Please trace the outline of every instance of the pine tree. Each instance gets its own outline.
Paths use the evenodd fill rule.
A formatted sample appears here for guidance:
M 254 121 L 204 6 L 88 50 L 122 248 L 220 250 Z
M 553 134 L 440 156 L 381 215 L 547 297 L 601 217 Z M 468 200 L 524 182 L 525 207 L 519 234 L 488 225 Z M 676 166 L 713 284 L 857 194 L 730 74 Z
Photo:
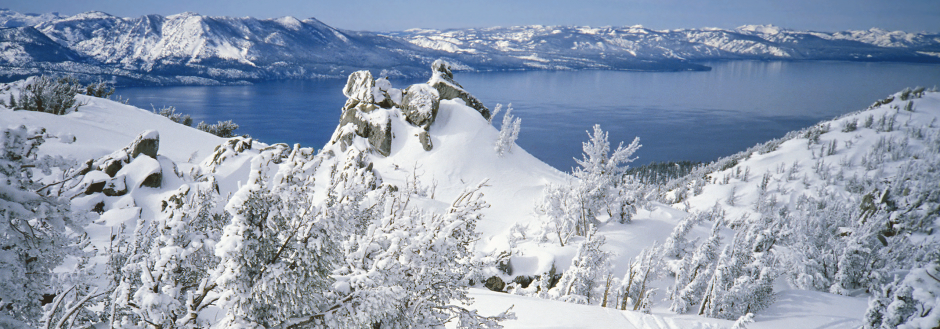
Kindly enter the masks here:
M 469 304 L 468 279 L 475 271 L 472 259 L 472 242 L 479 238 L 474 228 L 481 216 L 479 212 L 487 206 L 480 192 L 481 184 L 466 190 L 452 204 L 445 214 L 434 214 L 406 208 L 410 197 L 404 191 L 394 192 L 386 189 L 382 217 L 374 221 L 360 234 L 354 234 L 345 242 L 345 258 L 334 273 L 333 291 L 338 297 L 338 302 L 320 314 L 305 320 L 311 323 L 321 323 L 331 327 L 426 327 L 441 326 L 455 318 L 459 328 L 499 328 L 498 321 L 512 317 L 508 312 L 492 317 L 485 317 L 454 303 Z
M 282 144 L 277 144 L 253 158 L 248 183 L 234 194 L 225 209 L 233 218 L 224 228 L 215 252 L 220 258 L 219 270 L 213 276 L 220 292 L 220 305 L 229 311 L 219 325 L 228 326 L 259 326 L 271 327 L 282 324 L 295 317 L 319 313 L 321 307 L 330 301 L 331 274 L 339 248 L 333 234 L 346 231 L 342 222 L 329 221 L 329 217 L 320 216 L 320 208 L 313 201 L 314 172 L 321 158 L 313 156 L 311 149 L 289 148 Z M 268 172 L 272 167 L 278 170 L 272 177 Z
M 609 272 L 611 266 L 609 260 L 612 254 L 600 249 L 606 242 L 605 236 L 597 234 L 596 228 L 591 228 L 585 239 L 580 245 L 570 267 L 564 273 L 559 281 L 557 286 L 553 289 L 555 298 L 569 302 L 581 304 L 591 304 L 592 300 L 601 297 L 593 292 L 597 287 L 597 281 Z
M 70 252 L 76 237 L 67 235 L 67 226 L 75 226 L 70 217 L 69 205 L 59 200 L 41 195 L 37 192 L 40 186 L 33 180 L 29 170 L 34 167 L 43 170 L 50 170 L 37 157 L 35 151 L 43 141 L 40 134 L 22 127 L 0 130 L 0 183 L 0 213 L 0 249 L 0 273 L 5 273 L 0 283 L 0 326 L 18 327 L 37 326 L 43 321 L 66 321 L 89 299 L 79 298 L 77 304 L 73 304 L 66 313 L 57 313 L 62 319 L 53 319 L 51 314 L 44 314 L 42 305 L 43 293 L 58 292 L 64 296 L 66 289 L 55 285 L 53 269 L 61 263 Z
M 682 259 L 677 267 L 675 285 L 671 290 L 672 294 L 672 302 L 669 309 L 680 314 L 686 312 L 693 306 L 697 304 L 712 278 L 719 255 L 718 250 L 721 243 L 721 238 L 719 234 L 721 220 L 716 220 L 712 228 L 711 234 L 708 239 L 698 246 L 692 255 Z
M 521 118 L 516 118 L 511 113 L 513 109 L 510 103 L 504 114 L 498 137 L 496 141 L 495 150 L 499 156 L 503 156 L 506 152 L 510 152 L 515 141 L 518 137 L 521 125 Z M 497 107 L 497 113 L 500 107 Z

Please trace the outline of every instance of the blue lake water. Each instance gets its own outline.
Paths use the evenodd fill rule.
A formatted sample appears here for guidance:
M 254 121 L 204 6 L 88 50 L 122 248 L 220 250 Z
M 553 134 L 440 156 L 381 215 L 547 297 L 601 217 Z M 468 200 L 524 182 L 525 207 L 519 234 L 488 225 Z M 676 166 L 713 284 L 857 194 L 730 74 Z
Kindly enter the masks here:
M 706 72 L 546 71 L 472 73 L 455 72 L 455 79 L 492 109 L 497 103 L 512 104 L 516 116 L 522 118 L 522 128 L 517 144 L 554 167 L 567 171 L 575 164 L 573 157 L 580 157 L 582 141 L 587 139 L 586 131 L 597 122 L 608 133 L 612 145 L 639 137 L 643 146 L 635 155 L 640 158 L 634 164 L 681 160 L 708 161 L 743 150 L 755 144 L 842 114 L 864 109 L 876 100 L 907 87 L 940 85 L 940 65 L 892 63 L 731 61 L 704 63 L 714 68 Z M 247 86 L 120 87 L 116 94 L 130 99 L 130 104 L 147 109 L 170 105 L 200 121 L 213 122 L 231 119 L 241 126 L 236 133 L 249 135 L 267 143 L 297 143 L 318 148 L 328 141 L 338 121 L 345 98 L 341 92 L 346 80 L 305 80 L 268 82 Z M 423 80 L 393 80 L 393 86 L 400 88 Z

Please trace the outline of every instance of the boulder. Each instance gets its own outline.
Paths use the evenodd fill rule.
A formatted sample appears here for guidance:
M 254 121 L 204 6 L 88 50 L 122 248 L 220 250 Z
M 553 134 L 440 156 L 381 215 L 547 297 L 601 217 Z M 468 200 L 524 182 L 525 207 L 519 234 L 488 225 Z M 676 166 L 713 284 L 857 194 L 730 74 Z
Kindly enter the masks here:
M 453 75 L 448 64 L 441 60 L 436 60 L 432 65 L 432 76 L 428 82 L 428 84 L 437 90 L 440 98 L 446 100 L 458 98 L 464 101 L 466 105 L 471 107 L 478 111 L 485 119 L 489 120 L 491 115 L 490 110 L 485 106 L 475 97 L 463 89 L 464 88 L 453 79 Z
M 84 175 L 95 170 L 104 172 L 110 177 L 114 177 L 126 165 L 142 154 L 156 160 L 159 147 L 159 132 L 152 130 L 148 130 L 140 134 L 133 142 L 121 149 L 110 154 L 97 159 L 87 161 L 82 168 L 77 170 L 77 175 Z
M 84 194 L 88 195 L 101 192 L 105 187 L 110 177 L 106 174 L 100 171 L 90 171 L 82 177 L 82 181 L 80 185 Z
M 429 135 L 428 131 L 424 130 L 426 131 L 422 131 L 417 135 L 422 146 L 425 151 L 429 151 L 433 149 L 433 145 Z
M 408 122 L 416 126 L 422 126 L 427 130 L 436 117 L 439 107 L 440 99 L 438 91 L 427 84 L 414 84 L 407 88 L 403 97 L 401 106 Z
M 121 196 L 127 194 L 128 190 L 126 186 L 125 178 L 124 176 L 120 176 L 109 181 L 102 191 L 106 196 Z
M 496 276 L 491 276 L 493 277 L 488 278 L 485 283 L 484 286 L 488 289 L 492 291 L 496 291 L 499 292 L 503 291 L 505 285 L 504 281 L 500 278 Z
M 162 169 L 159 162 L 155 159 L 147 157 L 137 157 L 132 162 L 125 166 L 117 174 L 115 178 L 124 180 L 126 188 L 131 189 L 142 186 L 155 188 L 159 188 L 162 184 Z
M 159 148 L 159 133 L 154 130 L 149 130 L 144 132 L 140 135 L 127 147 L 131 158 L 136 158 L 138 155 L 143 154 L 155 159 Z

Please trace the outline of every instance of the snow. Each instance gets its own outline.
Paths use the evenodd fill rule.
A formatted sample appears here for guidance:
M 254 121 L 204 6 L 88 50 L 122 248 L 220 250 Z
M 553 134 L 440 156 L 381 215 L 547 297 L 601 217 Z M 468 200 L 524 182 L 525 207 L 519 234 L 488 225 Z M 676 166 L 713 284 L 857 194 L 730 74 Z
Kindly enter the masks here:
M 221 143 L 222 139 L 205 132 L 185 127 L 149 111 L 103 99 L 79 95 L 76 100 L 83 105 L 77 111 L 60 116 L 45 113 L 14 111 L 0 107 L 0 126 L 7 127 L 23 125 L 44 127 L 50 135 L 68 134 L 75 137 L 75 142 L 64 143 L 59 139 L 51 139 L 41 146 L 42 154 L 54 154 L 81 160 L 100 157 L 122 148 L 131 142 L 142 132 L 149 130 L 161 131 L 161 148 L 159 154 L 166 156 L 177 163 L 186 163 L 195 153 L 200 158 L 210 154 L 215 146 Z M 1 99 L 8 99 L 8 94 L 0 93 Z
M 441 100 L 437 117 L 429 132 L 434 148 L 430 151 L 425 151 L 415 136 L 422 130 L 411 125 L 401 116 L 392 114 L 392 130 L 393 138 L 390 156 L 383 158 L 373 158 L 376 168 L 387 182 L 403 183 L 416 173 L 424 184 L 437 186 L 436 200 L 450 201 L 461 193 L 466 186 L 488 179 L 487 187 L 482 190 L 484 199 L 492 206 L 483 212 L 487 219 L 477 227 L 484 235 L 493 239 L 497 233 L 507 232 L 514 223 L 532 221 L 535 217 L 533 207 L 546 183 L 563 181 L 565 175 L 537 159 L 517 146 L 504 157 L 498 157 L 493 148 L 498 132 L 477 112 L 459 100 Z M 491 242 L 496 244 L 489 249 L 506 242 L 500 238 Z
M 438 115 L 427 131 L 434 147 L 427 152 L 416 137 L 425 129 L 409 124 L 399 109 L 374 109 L 364 120 L 383 124 L 390 119 L 392 137 L 390 154 L 386 157 L 370 153 L 367 158 L 384 183 L 397 186 L 422 185 L 432 193 L 412 201 L 416 208 L 441 212 L 468 187 L 484 181 L 483 200 L 489 204 L 476 228 L 482 235 L 475 248 L 479 255 L 511 250 L 512 275 L 499 274 L 507 282 L 519 275 L 537 275 L 555 267 L 559 274 L 571 263 L 582 237 L 572 238 L 566 246 L 537 242 L 533 233 L 544 220 L 534 209 L 547 185 L 565 183 L 573 178 L 543 163 L 516 145 L 500 157 L 493 149 L 500 132 L 461 99 L 440 101 Z M 85 230 L 98 250 L 105 250 L 117 228 L 124 224 L 128 235 L 139 225 L 155 219 L 162 211 L 161 200 L 190 184 L 217 184 L 221 195 L 231 195 L 228 205 L 241 204 L 258 185 L 262 151 L 289 146 L 256 144 L 246 150 L 246 138 L 224 139 L 187 127 L 145 110 L 105 99 L 77 96 L 82 105 L 77 111 L 61 116 L 0 108 L 0 127 L 45 127 L 50 138 L 40 148 L 41 155 L 61 155 L 81 163 L 119 151 L 139 135 L 161 139 L 157 159 L 138 155 L 112 178 L 97 170 L 85 175 L 83 184 L 106 181 L 125 184 L 130 193 L 119 197 L 106 197 L 99 194 L 78 196 L 71 202 L 76 209 L 90 209 L 103 202 L 106 208 Z M 711 180 L 720 181 L 727 175 L 729 182 L 705 184 L 702 193 L 676 205 L 654 202 L 638 210 L 631 223 L 621 224 L 603 217 L 598 232 L 608 241 L 602 248 L 614 254 L 612 262 L 614 276 L 621 277 L 635 256 L 651 244 L 664 241 L 678 222 L 688 216 L 688 211 L 704 211 L 720 203 L 731 219 L 756 215 L 751 206 L 756 198 L 757 184 L 765 172 L 773 177 L 773 189 L 783 202 L 795 202 L 800 194 L 818 195 L 819 190 L 834 186 L 815 176 L 814 162 L 855 164 L 845 173 L 878 179 L 894 174 L 897 169 L 889 165 L 880 170 L 867 170 L 859 163 L 881 138 L 902 138 L 907 131 L 880 132 L 865 127 L 845 133 L 839 128 L 850 121 L 896 114 L 898 127 L 918 127 L 940 117 L 940 94 L 930 93 L 913 101 L 913 113 L 893 108 L 907 104 L 894 95 L 894 102 L 827 122 L 831 129 L 819 135 L 817 145 L 799 137 L 782 142 L 771 152 L 751 154 L 728 168 L 711 174 Z M 517 318 L 503 323 L 507 328 L 728 328 L 734 322 L 668 312 L 668 302 L 661 301 L 670 282 L 666 278 L 649 284 L 659 292 L 650 314 L 473 289 L 469 292 L 481 314 L 495 314 L 512 306 Z M 858 328 L 868 304 L 867 296 L 852 297 L 790 289 L 779 281 L 774 304 L 756 314 L 750 328 Z M 232 237 L 221 241 L 214 250 L 220 254 L 237 250 L 246 242 L 236 238 L 238 227 L 228 227 L 225 233 Z M 351 91 L 346 95 L 367 98 L 365 92 L 386 91 L 394 98 L 401 95 L 384 79 L 377 80 L 374 89 Z M 163 180 L 160 188 L 137 188 L 147 176 L 162 171 Z M 702 223 L 693 228 L 689 239 L 707 236 L 711 223 Z M 529 237 L 516 241 L 509 241 L 515 226 Z M 819 147 L 835 140 L 838 147 L 829 155 Z M 358 137 L 351 147 L 368 150 L 368 142 Z M 908 146 L 912 153 L 929 146 L 913 142 Z M 739 168 L 749 172 L 749 180 L 735 176 Z M 732 189 L 737 192 L 737 205 L 728 204 Z M 350 289 L 348 283 L 340 282 L 336 287 L 340 292 Z M 356 86 L 370 81 L 351 79 Z M 730 237 L 730 229 L 721 232 Z

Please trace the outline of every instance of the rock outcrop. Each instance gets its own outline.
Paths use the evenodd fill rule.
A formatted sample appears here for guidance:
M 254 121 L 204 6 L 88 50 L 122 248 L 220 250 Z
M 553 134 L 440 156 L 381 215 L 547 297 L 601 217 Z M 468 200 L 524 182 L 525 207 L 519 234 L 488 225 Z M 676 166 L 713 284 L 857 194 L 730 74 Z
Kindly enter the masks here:
M 343 91 L 348 98 L 342 112 L 339 124 L 331 139 L 331 143 L 338 144 L 343 151 L 353 143 L 353 139 L 357 136 L 367 139 L 372 150 L 384 156 L 389 156 L 391 148 L 391 123 L 386 111 L 375 111 L 382 107 L 375 103 L 377 93 L 383 105 L 389 105 L 392 97 L 388 97 L 387 92 L 390 88 L 390 84 L 382 83 L 376 88 L 376 82 L 369 71 L 358 71 L 351 74 Z M 387 98 L 390 102 L 385 102 Z
M 475 97 L 463 89 L 464 88 L 453 79 L 453 75 L 448 64 L 441 60 L 436 60 L 432 65 L 432 76 L 428 82 L 428 84 L 437 90 L 441 99 L 453 99 L 458 98 L 464 101 L 466 105 L 476 109 L 485 119 L 490 119 L 491 113 L 489 109 L 485 106 Z
M 157 155 L 159 148 L 159 132 L 151 130 L 144 132 L 126 147 L 100 158 L 89 160 L 76 170 L 75 178 L 81 176 L 79 183 L 70 189 L 89 195 L 101 192 L 107 196 L 121 196 L 127 194 L 130 190 L 142 186 L 156 188 L 161 187 L 163 179 L 162 167 L 157 159 Z
M 359 71 L 351 73 L 343 90 L 347 100 L 343 108 L 339 124 L 332 137 L 330 143 L 339 146 L 342 152 L 355 143 L 357 137 L 365 139 L 368 144 L 368 150 L 385 156 L 390 155 L 392 137 L 390 111 L 399 111 L 409 124 L 423 128 L 423 132 L 415 134 L 425 151 L 433 150 L 430 128 L 439 113 L 441 100 L 459 98 L 479 112 L 484 118 L 489 119 L 490 110 L 455 81 L 449 67 L 444 61 L 438 60 L 432 64 L 432 76 L 429 82 L 411 85 L 403 91 L 392 87 L 391 83 L 385 78 L 374 79 L 369 71 Z

